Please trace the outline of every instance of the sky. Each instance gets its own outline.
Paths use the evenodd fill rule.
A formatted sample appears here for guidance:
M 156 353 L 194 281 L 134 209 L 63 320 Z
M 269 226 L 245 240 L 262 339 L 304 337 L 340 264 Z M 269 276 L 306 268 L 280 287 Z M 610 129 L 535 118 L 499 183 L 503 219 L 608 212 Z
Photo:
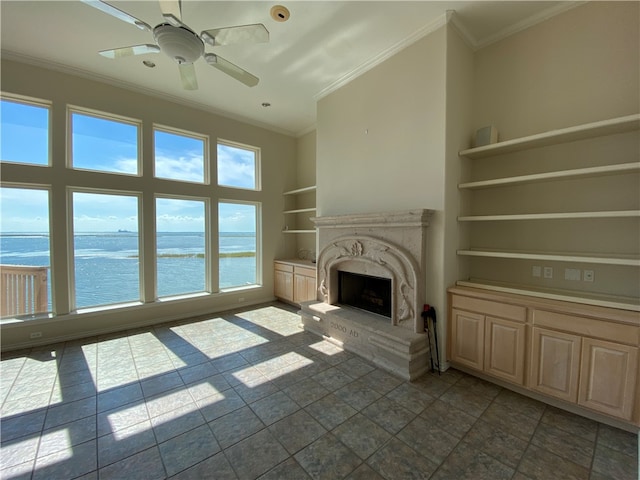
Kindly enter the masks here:
M 138 124 L 110 120 L 75 112 L 71 116 L 72 131 L 71 148 L 71 163 L 77 168 L 135 175 L 139 174 L 138 147 Z M 48 109 L 2 99 L 0 103 L 0 160 L 5 162 L 47 165 L 49 161 Z M 204 183 L 207 137 L 172 132 L 168 129 L 156 128 L 154 134 L 154 176 L 173 180 Z M 78 232 L 114 232 L 120 230 L 138 231 L 138 198 L 134 195 L 110 195 L 73 192 L 73 228 Z M 0 189 L 0 233 L 49 232 L 48 190 L 4 187 Z M 205 227 L 206 206 L 204 201 L 156 198 L 157 232 L 203 232 Z M 254 189 L 256 184 L 255 151 L 219 144 L 217 150 L 217 184 Z M 218 208 L 220 231 L 256 231 L 255 205 L 221 203 L 210 208 Z

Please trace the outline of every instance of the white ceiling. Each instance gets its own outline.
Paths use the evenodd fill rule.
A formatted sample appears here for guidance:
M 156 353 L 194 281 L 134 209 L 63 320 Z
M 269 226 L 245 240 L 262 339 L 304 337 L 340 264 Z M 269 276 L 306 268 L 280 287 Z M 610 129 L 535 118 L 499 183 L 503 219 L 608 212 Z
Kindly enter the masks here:
M 265 44 L 206 47 L 207 52 L 213 52 L 247 70 L 261 79 L 257 86 L 249 88 L 210 66 L 202 58 L 196 62 L 199 90 L 187 91 L 182 89 L 176 64 L 162 53 L 122 58 L 111 60 L 96 54 L 100 50 L 145 43 L 154 43 L 152 34 L 138 29 L 79 1 L 2 1 L 0 5 L 2 57 L 63 70 L 167 98 L 289 134 L 298 135 L 313 128 L 316 117 L 316 101 L 333 90 L 444 23 L 447 11 L 455 10 L 455 23 L 473 48 L 479 48 L 576 5 L 570 1 L 351 1 L 182 1 L 182 19 L 194 32 L 220 27 L 258 23 L 263 23 L 270 32 L 270 42 Z M 158 3 L 153 0 L 141 1 L 113 1 L 109 3 L 153 26 L 163 22 Z M 282 24 L 271 19 L 269 9 L 279 3 L 291 11 L 291 18 Z M 152 58 L 157 68 L 146 68 L 141 62 Z M 267 101 L 272 105 L 266 109 L 260 105 Z

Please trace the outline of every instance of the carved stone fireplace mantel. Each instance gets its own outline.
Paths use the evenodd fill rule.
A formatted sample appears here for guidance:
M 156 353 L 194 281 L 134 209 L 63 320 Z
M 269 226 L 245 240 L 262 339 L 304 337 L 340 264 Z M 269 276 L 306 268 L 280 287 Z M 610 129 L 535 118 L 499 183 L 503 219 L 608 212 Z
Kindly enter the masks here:
M 426 230 L 432 210 L 419 209 L 398 212 L 317 217 L 313 219 L 318 229 L 319 253 L 317 261 L 318 301 L 303 303 L 301 312 L 304 327 L 361 355 L 379 365 L 408 379 L 414 379 L 427 369 L 428 344 L 421 315 L 426 288 Z M 391 281 L 390 307 L 391 318 L 340 304 L 339 291 L 339 276 L 340 272 L 387 279 Z

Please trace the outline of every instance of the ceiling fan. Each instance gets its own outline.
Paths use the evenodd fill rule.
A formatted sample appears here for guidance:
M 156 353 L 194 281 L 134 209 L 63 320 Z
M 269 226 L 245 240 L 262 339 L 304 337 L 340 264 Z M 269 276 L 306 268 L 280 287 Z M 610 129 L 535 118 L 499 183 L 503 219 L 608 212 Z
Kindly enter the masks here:
M 159 0 L 160 8 L 165 22 L 152 27 L 148 24 L 121 10 L 101 0 L 81 0 L 86 4 L 112 16 L 153 34 L 156 44 L 142 44 L 100 51 L 99 54 L 107 58 L 114 59 L 127 56 L 163 52 L 178 64 L 183 89 L 195 91 L 198 87 L 194 64 L 201 56 L 208 64 L 250 87 L 257 85 L 259 81 L 257 77 L 214 53 L 205 53 L 205 43 L 211 46 L 254 43 L 265 43 L 269 41 L 269 32 L 263 24 L 254 24 L 213 29 L 202 31 L 199 35 L 182 22 L 181 0 Z

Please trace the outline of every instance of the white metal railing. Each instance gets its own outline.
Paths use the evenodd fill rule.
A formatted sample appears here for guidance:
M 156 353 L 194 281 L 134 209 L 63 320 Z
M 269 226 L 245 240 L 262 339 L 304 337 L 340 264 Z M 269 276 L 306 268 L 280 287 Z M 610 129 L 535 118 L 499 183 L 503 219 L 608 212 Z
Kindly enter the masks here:
M 42 267 L 11 265 L 0 265 L 0 317 L 48 312 L 48 291 L 47 287 L 48 267 Z

